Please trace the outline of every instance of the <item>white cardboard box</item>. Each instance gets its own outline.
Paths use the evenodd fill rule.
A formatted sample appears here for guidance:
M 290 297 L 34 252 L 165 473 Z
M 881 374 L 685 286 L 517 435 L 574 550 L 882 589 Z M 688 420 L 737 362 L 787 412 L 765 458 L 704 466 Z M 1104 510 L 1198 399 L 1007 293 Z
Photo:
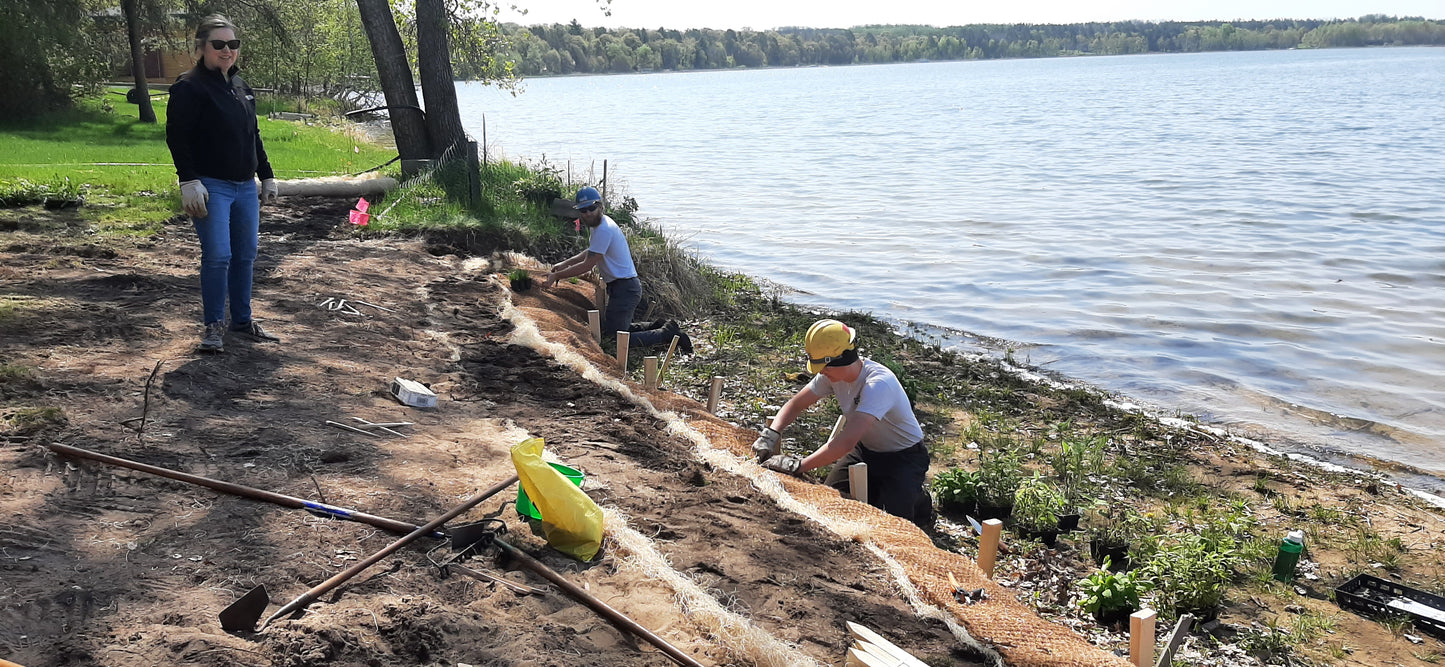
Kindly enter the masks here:
M 391 392 L 398 400 L 407 405 L 422 408 L 435 408 L 437 403 L 437 397 L 433 392 L 421 383 L 396 377 L 391 386 Z

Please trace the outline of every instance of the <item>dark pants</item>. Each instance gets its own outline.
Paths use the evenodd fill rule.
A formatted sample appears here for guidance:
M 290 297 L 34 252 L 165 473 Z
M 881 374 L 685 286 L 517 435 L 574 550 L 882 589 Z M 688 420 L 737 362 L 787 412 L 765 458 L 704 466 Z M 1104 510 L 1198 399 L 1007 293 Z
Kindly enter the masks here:
M 930 456 L 926 447 L 921 442 L 901 451 L 885 453 L 874 452 L 860 445 L 835 463 L 824 483 L 848 495 L 851 491 L 847 467 L 860 462 L 867 464 L 869 504 L 879 508 L 886 512 L 916 522 L 926 522 L 932 514 L 923 503 L 925 478 L 930 465 Z
M 606 285 L 608 301 L 602 324 L 602 333 L 605 338 L 615 337 L 618 331 L 629 331 L 630 346 L 655 346 L 670 342 L 673 335 L 661 329 L 643 331 L 635 330 L 632 320 L 642 294 L 640 280 L 636 277 L 611 281 Z

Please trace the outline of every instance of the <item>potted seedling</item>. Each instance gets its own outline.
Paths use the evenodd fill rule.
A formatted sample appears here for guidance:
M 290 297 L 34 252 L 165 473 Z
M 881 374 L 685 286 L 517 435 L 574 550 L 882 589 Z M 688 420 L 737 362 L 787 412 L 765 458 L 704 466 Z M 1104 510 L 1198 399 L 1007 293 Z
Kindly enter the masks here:
M 1079 582 L 1078 586 L 1083 591 L 1083 597 L 1078 603 L 1082 610 L 1091 614 L 1096 621 L 1106 627 L 1115 628 L 1140 608 L 1140 595 L 1142 586 L 1137 580 L 1136 574 L 1131 572 L 1114 572 L 1107 557 L 1101 568 Z
M 1061 440 L 1058 450 L 1049 455 L 1049 462 L 1067 499 L 1065 510 L 1060 513 L 1060 532 L 1071 532 L 1078 529 L 1081 508 L 1090 492 L 1090 476 L 1101 472 L 1104 462 L 1104 448 L 1107 442 L 1103 436 L 1087 437 L 1078 437 L 1066 434 Z
M 931 489 L 939 504 L 940 509 L 943 513 L 958 516 L 972 515 L 976 508 L 978 492 L 978 473 L 956 467 L 942 472 L 935 476 L 931 483 Z
M 1023 479 L 1021 461 L 1016 451 L 997 448 L 980 452 L 980 468 L 977 474 L 978 484 L 978 508 L 980 520 L 1009 518 L 1012 512 L 1016 492 Z
M 1035 473 L 1033 477 L 1023 481 L 1017 488 L 1013 508 L 1013 521 L 1018 531 L 1040 541 L 1049 546 L 1054 546 L 1059 532 L 1058 523 L 1058 515 L 1065 505 L 1065 496 L 1059 487 Z
M 1190 613 L 1203 620 L 1213 619 L 1217 616 L 1227 585 L 1234 576 L 1234 567 L 1241 561 L 1237 551 L 1227 544 L 1215 543 L 1191 532 L 1166 536 L 1161 539 L 1157 551 L 1141 569 L 1142 576 L 1151 582 L 1157 594 L 1159 604 L 1177 614 Z
M 1089 513 L 1087 520 L 1087 532 L 1091 555 L 1096 564 L 1110 563 L 1109 567 L 1115 571 L 1129 570 L 1130 564 L 1130 546 L 1136 530 L 1147 535 L 1142 519 L 1126 508 L 1114 511 L 1104 507 Z
M 533 284 L 533 280 L 528 271 L 524 269 L 515 269 L 508 274 L 508 278 L 511 285 L 512 290 L 516 292 L 524 292 L 529 290 Z

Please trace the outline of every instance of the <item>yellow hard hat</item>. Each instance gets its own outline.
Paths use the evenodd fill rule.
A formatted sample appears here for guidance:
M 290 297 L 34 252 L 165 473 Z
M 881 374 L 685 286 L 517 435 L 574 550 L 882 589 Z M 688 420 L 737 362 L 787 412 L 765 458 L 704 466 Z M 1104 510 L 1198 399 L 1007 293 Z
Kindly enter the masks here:
M 855 349 L 855 330 L 836 320 L 826 319 L 815 322 L 806 333 L 804 341 L 808 358 L 807 369 L 809 373 L 818 374 L 827 365 L 843 356 L 845 352 Z

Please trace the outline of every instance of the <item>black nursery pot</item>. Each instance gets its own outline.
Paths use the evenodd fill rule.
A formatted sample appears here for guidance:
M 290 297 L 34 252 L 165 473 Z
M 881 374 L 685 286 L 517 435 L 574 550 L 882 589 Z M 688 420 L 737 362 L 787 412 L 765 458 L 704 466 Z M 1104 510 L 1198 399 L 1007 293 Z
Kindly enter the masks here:
M 1073 532 L 1077 530 L 1080 520 L 1080 514 L 1075 513 L 1073 514 L 1065 514 L 1059 515 L 1058 528 L 1060 532 Z
M 938 505 L 941 513 L 946 516 L 955 517 L 964 517 L 973 515 L 977 506 L 977 502 L 971 500 L 966 502 L 950 501 L 940 501 Z
M 1094 619 L 1102 626 L 1114 628 L 1125 622 L 1133 612 L 1126 608 L 1120 608 L 1107 611 L 1098 610 L 1093 613 Z
M 977 507 L 978 513 L 978 519 L 981 521 L 992 519 L 1006 520 L 1012 515 L 1013 505 L 1000 506 L 990 505 L 980 502 Z
M 1102 565 L 1106 557 L 1110 559 L 1110 570 L 1114 572 L 1122 572 L 1128 570 L 1130 565 L 1129 550 L 1128 545 L 1102 545 L 1090 543 L 1090 549 L 1091 555 L 1096 564 Z
M 1054 529 L 1039 531 L 1027 531 L 1026 533 L 1031 539 L 1035 539 L 1043 543 L 1045 546 L 1052 547 L 1056 546 L 1059 531 Z

